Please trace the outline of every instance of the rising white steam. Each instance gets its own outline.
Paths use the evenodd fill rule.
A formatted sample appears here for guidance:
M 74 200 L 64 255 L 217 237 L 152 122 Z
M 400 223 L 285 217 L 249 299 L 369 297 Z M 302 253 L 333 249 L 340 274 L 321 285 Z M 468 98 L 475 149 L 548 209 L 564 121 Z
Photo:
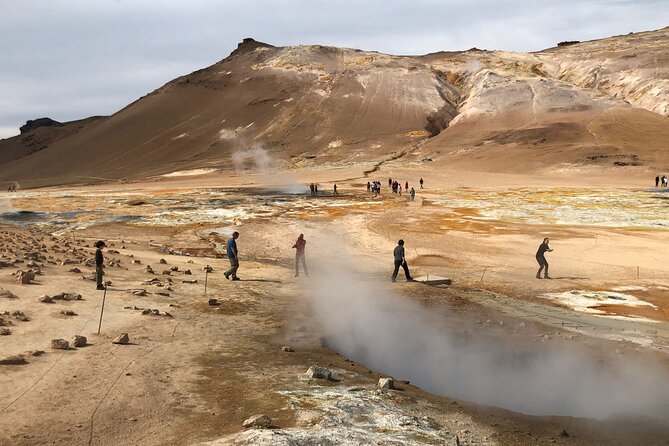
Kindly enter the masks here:
M 317 325 L 321 327 L 323 340 L 328 347 L 367 366 L 400 379 L 410 379 L 412 383 L 434 393 L 505 408 L 532 415 L 559 415 L 604 418 L 617 414 L 650 416 L 664 418 L 669 417 L 669 371 L 658 363 L 617 360 L 600 362 L 580 348 L 555 347 L 543 342 L 520 346 L 485 332 L 485 327 L 478 326 L 479 332 L 466 333 L 461 327 L 449 326 L 444 317 L 436 315 L 421 305 L 393 295 L 385 287 L 351 279 L 349 274 L 333 274 L 319 282 L 310 293 Z
M 291 194 L 305 193 L 308 190 L 305 184 L 300 184 L 292 173 L 281 169 L 280 165 L 261 144 L 254 144 L 253 146 L 233 152 L 231 156 L 235 168 L 238 173 L 249 172 L 256 174 L 258 179 L 267 186 L 272 189 Z

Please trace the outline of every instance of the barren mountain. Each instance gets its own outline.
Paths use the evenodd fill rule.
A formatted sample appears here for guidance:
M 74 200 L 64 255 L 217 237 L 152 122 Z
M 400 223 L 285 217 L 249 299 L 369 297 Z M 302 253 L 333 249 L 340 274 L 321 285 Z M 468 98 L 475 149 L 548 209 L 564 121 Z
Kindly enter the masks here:
M 228 58 L 207 68 L 176 79 L 112 115 L 65 132 L 63 127 L 36 128 L 16 137 L 0 141 L 0 180 L 21 182 L 24 186 L 136 178 L 195 168 L 230 169 L 232 153 L 260 143 L 287 167 L 357 164 L 372 166 L 389 159 L 466 166 L 473 169 L 505 172 L 599 167 L 603 169 L 636 166 L 643 170 L 669 168 L 669 104 L 669 27 L 660 30 L 562 46 L 535 53 L 472 50 L 415 56 L 394 56 L 365 51 L 319 46 L 275 47 L 246 38 Z M 42 140 L 36 149 L 23 148 L 28 140 Z M 43 133 L 56 131 L 58 135 L 44 138 Z

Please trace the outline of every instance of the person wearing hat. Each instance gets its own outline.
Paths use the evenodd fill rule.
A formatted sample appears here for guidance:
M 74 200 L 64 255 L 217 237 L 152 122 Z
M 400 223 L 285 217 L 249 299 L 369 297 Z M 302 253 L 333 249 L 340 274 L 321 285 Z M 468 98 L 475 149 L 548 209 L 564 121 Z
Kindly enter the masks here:
M 96 272 L 97 290 L 104 290 L 105 288 L 102 281 L 102 278 L 104 274 L 104 258 L 102 252 L 102 248 L 106 247 L 105 241 L 97 241 L 95 244 L 96 249 L 95 258 L 96 268 Z

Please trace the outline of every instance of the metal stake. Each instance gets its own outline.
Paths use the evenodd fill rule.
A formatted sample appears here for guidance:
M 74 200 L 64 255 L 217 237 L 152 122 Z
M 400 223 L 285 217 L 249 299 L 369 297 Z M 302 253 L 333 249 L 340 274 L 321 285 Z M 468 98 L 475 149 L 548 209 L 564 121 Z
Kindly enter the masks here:
M 206 296 L 207 293 L 208 275 L 209 271 L 209 265 L 207 265 L 205 272 L 205 287 L 204 292 Z

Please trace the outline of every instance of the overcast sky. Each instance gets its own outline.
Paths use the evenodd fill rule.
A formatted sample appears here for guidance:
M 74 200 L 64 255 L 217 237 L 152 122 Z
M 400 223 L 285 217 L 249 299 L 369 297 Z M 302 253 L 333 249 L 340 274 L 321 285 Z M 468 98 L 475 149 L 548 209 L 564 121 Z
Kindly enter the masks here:
M 669 25 L 669 0 L 331 0 L 327 1 L 277 0 L 0 0 L 0 138 L 15 135 L 26 120 L 47 116 L 60 121 L 111 114 L 138 98 L 176 77 L 210 65 L 226 57 L 245 36 L 276 45 L 319 44 L 357 48 L 395 54 L 421 54 L 442 50 L 458 50 L 472 47 L 524 51 L 541 50 L 564 40 L 585 40 L 660 28 Z

